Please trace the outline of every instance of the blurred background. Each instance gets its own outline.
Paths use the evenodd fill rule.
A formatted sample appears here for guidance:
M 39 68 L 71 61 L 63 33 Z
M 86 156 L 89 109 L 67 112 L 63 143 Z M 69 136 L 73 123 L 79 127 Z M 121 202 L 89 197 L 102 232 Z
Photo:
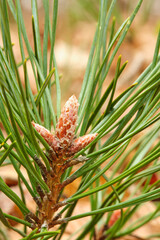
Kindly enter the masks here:
M 58 18 L 55 45 L 55 53 L 60 76 L 61 76 L 61 82 L 62 98 L 65 102 L 73 93 L 78 97 L 83 79 L 89 53 L 96 27 L 99 9 L 99 1 L 95 0 L 59 0 Z M 144 0 L 140 10 L 132 25 L 130 30 L 126 38 L 117 54 L 117 58 L 121 53 L 123 63 L 128 59 L 128 64 L 119 81 L 118 87 L 122 90 L 121 88 L 126 87 L 132 83 L 136 78 L 152 60 L 157 35 L 160 24 L 160 0 Z M 116 4 L 114 10 L 114 15 L 116 18 L 116 30 L 120 25 L 131 13 L 138 1 L 120 0 Z M 30 41 L 33 47 L 31 14 L 31 0 L 21 0 L 24 17 L 27 31 Z M 14 49 L 17 61 L 21 61 L 19 46 L 17 42 L 17 30 L 11 15 L 12 33 L 12 39 L 15 44 Z M 43 43 L 44 15 L 43 4 L 43 0 L 38 0 L 40 33 L 42 38 L 42 45 Z M 108 74 L 107 79 L 112 79 L 112 77 L 115 72 L 115 64 L 117 59 L 115 59 Z M 32 71 L 31 69 L 30 79 L 32 86 L 33 92 L 36 92 L 36 87 L 33 78 Z M 50 10 L 52 14 L 53 0 L 50 0 Z M 23 82 L 23 69 L 21 69 L 22 80 Z M 50 42 L 48 46 L 48 51 L 50 51 Z M 53 101 L 54 99 L 55 93 L 53 89 Z M 117 88 L 117 93 L 120 91 Z

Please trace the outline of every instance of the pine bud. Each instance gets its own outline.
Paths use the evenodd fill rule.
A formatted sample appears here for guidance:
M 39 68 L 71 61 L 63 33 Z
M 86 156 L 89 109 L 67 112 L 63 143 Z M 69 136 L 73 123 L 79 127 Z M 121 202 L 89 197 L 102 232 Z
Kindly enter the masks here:
M 35 123 L 35 122 L 32 121 L 32 124 L 33 126 L 36 130 L 44 139 L 48 144 L 50 146 L 54 149 L 54 145 L 56 145 L 56 141 L 54 135 L 50 133 L 47 129 L 40 125 Z
M 73 154 L 79 151 L 84 148 L 95 139 L 98 134 L 96 133 L 92 134 L 90 134 L 82 136 L 74 140 L 70 148 L 69 149 L 70 154 Z
M 74 140 L 76 125 L 77 120 L 78 106 L 79 106 L 78 101 L 74 95 L 69 98 L 69 99 L 64 106 L 57 124 L 56 127 L 55 133 L 54 135 L 50 133 L 47 129 L 40 125 L 33 122 L 32 123 L 32 124 L 37 131 L 44 139 L 56 153 L 57 157 L 68 156 L 72 156 L 77 152 L 84 148 L 95 139 L 98 134 L 97 133 L 88 135 L 85 135 Z
M 79 106 L 78 101 L 74 95 L 69 98 L 69 99 L 66 103 L 63 109 L 56 127 L 55 138 L 56 136 L 57 143 L 62 150 L 67 149 L 72 143 L 75 133 L 77 117 L 78 107 Z

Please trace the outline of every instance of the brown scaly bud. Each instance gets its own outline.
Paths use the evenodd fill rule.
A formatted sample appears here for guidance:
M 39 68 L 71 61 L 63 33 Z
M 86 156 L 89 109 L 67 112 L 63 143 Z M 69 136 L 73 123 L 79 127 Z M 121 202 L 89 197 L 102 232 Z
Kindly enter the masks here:
M 78 106 L 79 106 L 78 101 L 74 95 L 69 98 L 69 99 L 64 106 L 57 124 L 56 126 L 55 135 L 52 134 L 46 129 L 44 127 L 32 122 L 32 124 L 37 131 L 45 140 L 51 147 L 57 155 L 57 157 L 62 156 L 72 156 L 77 152 L 84 148 L 96 138 L 97 134 L 98 133 L 83 136 L 78 138 L 74 140 L 76 125 L 77 120 Z
M 70 148 L 69 149 L 69 153 L 72 155 L 78 152 L 84 148 L 95 139 L 98 134 L 96 133 L 92 134 L 85 135 L 74 140 Z
M 32 121 L 32 124 L 33 126 L 36 130 L 44 139 L 48 144 L 50 146 L 51 146 L 53 149 L 55 144 L 56 146 L 56 141 L 54 135 L 50 133 L 47 129 L 40 125 L 35 123 Z
M 75 133 L 77 119 L 78 105 L 79 107 L 78 101 L 74 95 L 72 96 L 71 96 L 64 106 L 63 110 L 62 111 L 58 122 L 56 128 L 55 136 L 57 141 L 57 144 L 59 148 L 64 150 L 68 148 L 72 143 Z

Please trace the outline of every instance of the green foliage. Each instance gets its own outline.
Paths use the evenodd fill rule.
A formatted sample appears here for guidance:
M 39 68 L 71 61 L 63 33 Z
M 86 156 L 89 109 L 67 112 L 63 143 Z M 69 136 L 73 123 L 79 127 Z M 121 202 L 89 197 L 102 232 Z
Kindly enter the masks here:
M 120 217 L 105 233 L 106 239 L 123 236 L 131 233 L 151 220 L 159 216 L 160 204 L 155 204 L 155 211 L 147 214 L 130 225 L 125 224 L 143 203 L 160 198 L 160 179 L 150 185 L 151 176 L 160 170 L 160 164 L 158 160 L 160 156 L 160 144 L 158 140 L 160 132 L 160 58 L 159 54 L 160 40 L 160 32 L 159 32 L 152 62 L 129 88 L 116 97 L 115 96 L 117 83 L 127 63 L 121 63 L 121 56 L 117 57 L 117 52 L 122 44 L 137 13 L 143 1 L 138 1 L 136 8 L 116 31 L 115 18 L 111 21 L 116 0 L 110 1 L 100 0 L 98 21 L 79 97 L 79 111 L 78 116 L 77 135 L 81 136 L 89 132 L 98 134 L 95 140 L 75 155 L 75 158 L 83 154 L 88 160 L 71 175 L 71 168 L 67 169 L 62 179 L 68 181 L 79 178 L 81 179 L 78 189 L 74 194 L 64 201 L 66 205 L 60 212 L 64 216 L 60 222 L 59 231 L 50 231 L 44 226 L 39 229 L 33 227 L 26 217 L 30 210 L 26 203 L 21 184 L 23 183 L 33 198 L 38 198 L 37 185 L 46 193 L 50 191 L 42 177 L 41 172 L 35 161 L 35 156 L 41 158 L 47 170 L 50 171 L 49 160 L 46 153 L 50 148 L 46 141 L 35 131 L 31 123 L 32 120 L 50 130 L 51 126 L 56 127 L 56 119 L 60 117 L 61 107 L 61 93 L 58 70 L 54 53 L 56 34 L 56 27 L 58 11 L 58 0 L 54 0 L 52 16 L 52 22 L 49 16 L 49 1 L 43 1 L 45 16 L 43 43 L 41 47 L 37 4 L 36 0 L 32 0 L 32 23 L 34 43 L 34 51 L 29 42 L 24 23 L 20 1 L 5 0 L 0 3 L 0 19 L 3 44 L 0 48 L 0 121 L 6 133 L 7 137 L 0 130 L 0 164 L 2 168 L 7 164 L 11 164 L 17 173 L 21 195 L 21 200 L 0 177 L 0 190 L 17 205 L 24 216 L 24 220 L 9 215 L 0 210 L 0 220 L 6 227 L 18 232 L 25 239 L 61 239 L 69 221 L 91 216 L 87 224 L 79 229 L 77 240 L 83 239 L 89 233 L 91 240 L 97 228 L 102 228 L 109 223 L 111 216 L 116 209 L 121 209 Z M 14 46 L 11 39 L 11 31 L 8 13 L 10 10 L 17 27 L 22 63 L 17 65 L 13 51 Z M 74 215 L 73 211 L 80 199 L 90 195 L 91 211 Z M 27 61 L 31 64 L 37 89 L 37 94 L 33 95 L 29 81 L 29 73 L 27 67 Z M 30 234 L 11 227 L 7 219 L 11 219 L 33 230 Z M 112 63 L 117 59 L 117 63 L 114 77 L 110 84 L 105 82 Z M 57 104 L 55 110 L 52 105 L 51 90 L 54 74 Z M 19 65 L 23 66 L 25 87 L 22 86 L 19 71 Z M 131 185 L 135 186 L 135 191 L 124 199 L 125 192 Z M 143 135 L 136 141 L 132 142 L 133 137 L 143 131 Z M 23 176 L 21 165 L 26 169 L 29 181 Z M 51 50 L 48 54 L 48 37 L 51 43 Z M 111 186 L 112 190 L 108 195 L 105 191 Z M 107 170 L 112 169 L 112 174 L 108 177 Z M 127 159 L 131 152 L 135 152 L 129 160 Z M 99 184 L 102 177 L 106 183 Z M 118 170 L 125 165 L 123 172 Z M 75 239 L 73 234 L 70 239 Z M 101 88 L 105 89 L 103 94 Z

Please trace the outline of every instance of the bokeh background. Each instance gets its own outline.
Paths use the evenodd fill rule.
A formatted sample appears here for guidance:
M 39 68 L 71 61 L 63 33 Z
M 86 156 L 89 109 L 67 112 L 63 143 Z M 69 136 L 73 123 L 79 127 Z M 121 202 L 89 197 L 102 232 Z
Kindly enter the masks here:
M 77 97 L 81 87 L 90 49 L 95 31 L 98 17 L 99 7 L 99 1 L 95 0 L 59 0 L 59 6 L 57 28 L 55 46 L 55 53 L 61 79 L 62 98 L 65 102 L 73 92 Z M 128 60 L 128 65 L 121 78 L 118 85 L 120 88 L 126 85 L 130 85 L 136 78 L 152 60 L 158 30 L 160 26 L 160 0 L 144 0 L 141 8 L 133 23 L 131 28 L 125 40 L 117 54 L 117 56 L 122 55 L 122 62 Z M 114 15 L 116 18 L 116 30 L 124 20 L 129 16 L 136 5 L 137 1 L 122 0 L 118 0 L 114 10 Z M 25 23 L 30 42 L 33 48 L 31 13 L 31 0 L 21 0 Z M 12 16 L 10 16 L 10 20 L 12 32 L 12 40 L 14 44 L 14 50 L 18 63 L 21 59 L 17 37 L 17 30 L 14 22 Z M 40 33 L 43 41 L 44 17 L 43 4 L 42 0 L 38 0 Z M 111 79 L 114 74 L 116 59 L 113 63 L 106 80 Z M 32 71 L 30 68 L 30 79 L 32 86 L 33 92 L 36 92 L 36 88 L 33 77 Z M 53 0 L 50 0 L 50 11 L 52 11 Z M 20 69 L 22 82 L 23 80 L 23 68 Z M 53 89 L 53 100 L 55 100 L 55 93 Z M 50 42 L 48 46 L 48 51 L 50 51 Z

